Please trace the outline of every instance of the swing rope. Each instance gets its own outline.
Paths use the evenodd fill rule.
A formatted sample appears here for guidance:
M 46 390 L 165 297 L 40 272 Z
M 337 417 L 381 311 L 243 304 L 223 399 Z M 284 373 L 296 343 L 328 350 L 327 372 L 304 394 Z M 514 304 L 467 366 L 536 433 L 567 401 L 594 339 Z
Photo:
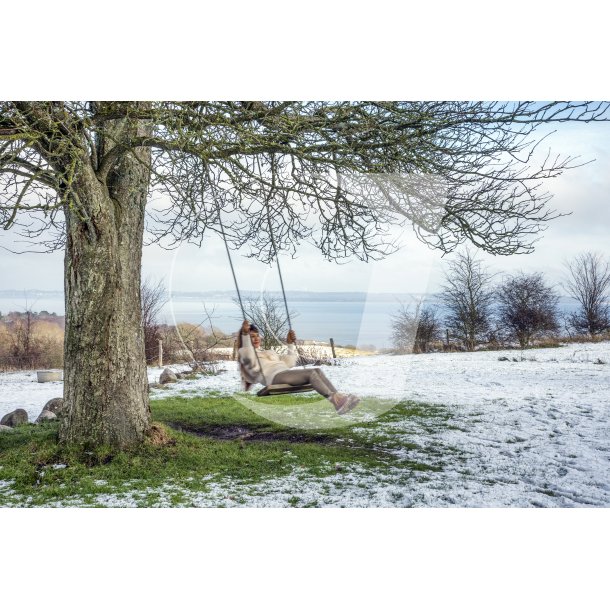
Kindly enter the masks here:
M 247 318 L 241 295 L 239 288 L 230 250 L 226 236 L 224 225 L 222 221 L 220 206 L 215 201 L 217 210 L 218 218 L 224 243 L 232 274 L 236 290 L 243 319 L 246 320 Z M 263 381 L 264 386 L 267 386 L 267 384 L 263 369 L 259 358 L 257 350 L 253 347 L 257 362 Z
M 271 240 L 272 245 L 274 252 L 275 261 L 277 266 L 283 298 L 287 320 L 289 328 L 291 331 L 292 327 L 290 316 L 284 284 L 281 268 L 278 255 L 277 247 L 275 242 L 269 210 L 267 206 L 267 217 L 269 229 L 269 233 Z
M 271 220 L 270 209 L 270 201 L 275 190 L 275 156 L 272 155 L 271 165 L 272 181 L 271 188 L 265 199 L 265 205 L 270 238 L 278 271 L 283 299 L 289 330 L 292 330 L 292 326 L 283 277 L 279 260 L 278 251 Z M 220 206 L 216 200 L 216 205 L 219 224 L 231 270 L 234 283 L 243 319 L 246 320 L 247 318 L 240 291 L 224 226 L 222 220 Z M 256 348 L 254 351 L 265 388 L 261 392 L 267 391 L 267 384 Z M 298 389 L 296 386 L 289 390 L 279 390 L 280 393 L 295 391 L 307 391 L 312 388 L 307 384 Z M 295 347 L 300 358 L 302 357 L 295 343 Z
M 273 233 L 271 221 L 268 206 L 267 209 L 267 218 L 269 226 L 269 232 L 274 252 L 276 264 L 280 281 L 281 288 L 289 330 L 292 330 L 292 326 L 288 304 L 279 260 L 278 253 Z M 297 354 L 301 360 L 302 366 L 305 370 L 306 366 L 305 359 L 301 353 L 298 346 L 295 341 L 295 347 Z
M 271 187 L 269 193 L 266 198 L 265 205 L 270 238 L 274 253 L 274 256 L 277 267 L 281 288 L 289 330 L 293 329 L 288 305 L 281 267 L 279 259 L 277 246 L 275 240 L 271 219 L 269 203 L 276 188 L 275 183 L 275 154 L 271 152 L 271 159 L 270 163 L 271 167 Z M 295 348 L 304 368 L 306 368 L 304 359 L 295 341 Z M 260 171 L 260 161 L 258 161 L 259 169 Z
M 234 267 L 228 244 L 226 237 L 225 231 L 220 212 L 220 209 L 217 203 L 217 208 L 218 218 L 225 247 L 231 270 L 237 294 L 240 307 L 244 321 L 246 318 L 246 314 L 238 284 Z

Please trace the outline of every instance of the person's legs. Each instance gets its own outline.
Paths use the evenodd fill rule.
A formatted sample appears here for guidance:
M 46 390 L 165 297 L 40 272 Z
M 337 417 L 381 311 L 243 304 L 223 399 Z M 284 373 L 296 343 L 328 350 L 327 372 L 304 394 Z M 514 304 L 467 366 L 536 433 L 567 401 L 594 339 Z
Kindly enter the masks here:
M 331 390 L 331 393 L 336 393 L 337 389 L 335 387 L 322 370 L 318 368 L 314 368 L 316 369 L 312 369 L 320 379 L 323 384 Z
M 273 379 L 274 384 L 302 385 L 311 384 L 314 390 L 328 399 L 336 390 L 332 384 L 320 369 L 316 368 L 311 369 L 291 369 L 283 371 L 275 375 Z
M 310 369 L 291 369 L 283 371 L 275 375 L 273 379 L 273 384 L 279 384 L 298 385 L 311 384 L 314 390 L 329 400 L 334 406 L 338 414 L 342 415 L 348 413 L 360 402 L 359 398 L 351 394 L 340 394 L 320 369 L 316 368 Z

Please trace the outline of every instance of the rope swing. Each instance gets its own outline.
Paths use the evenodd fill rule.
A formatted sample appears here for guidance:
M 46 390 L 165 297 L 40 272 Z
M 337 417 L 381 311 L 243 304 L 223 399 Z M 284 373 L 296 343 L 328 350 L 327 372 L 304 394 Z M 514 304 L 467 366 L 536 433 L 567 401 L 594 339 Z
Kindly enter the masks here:
M 266 211 L 268 227 L 275 260 L 277 266 L 281 289 L 289 330 L 292 330 L 292 326 L 283 277 L 279 261 L 277 245 L 275 239 L 271 219 L 269 203 L 275 189 L 275 183 L 274 158 L 272 155 L 272 185 L 264 204 Z M 312 386 L 308 384 L 300 385 L 276 384 L 268 385 L 265 379 L 262 366 L 256 349 L 254 349 L 260 371 L 263 377 L 264 387 L 256 393 L 259 396 L 263 396 L 313 391 Z M 222 236 L 230 266 L 235 287 L 243 319 L 247 319 L 247 317 L 240 291 L 224 226 L 222 220 L 220 207 L 216 201 L 217 214 Z M 298 354 L 298 348 L 295 343 L 295 347 Z

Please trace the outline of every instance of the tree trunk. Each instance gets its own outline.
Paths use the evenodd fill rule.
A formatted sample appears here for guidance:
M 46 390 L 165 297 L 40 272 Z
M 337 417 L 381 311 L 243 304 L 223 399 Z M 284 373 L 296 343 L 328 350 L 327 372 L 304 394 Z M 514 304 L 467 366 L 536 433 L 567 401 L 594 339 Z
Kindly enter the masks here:
M 102 181 L 88 162 L 77 179 L 76 189 L 82 206 L 80 210 L 66 209 L 65 291 L 66 311 L 64 394 L 66 413 L 60 428 L 60 441 L 93 446 L 104 444 L 122 448 L 136 445 L 143 441 L 151 421 L 140 301 L 141 267 L 145 207 L 149 180 L 149 149 L 139 149 L 120 158 L 106 181 Z

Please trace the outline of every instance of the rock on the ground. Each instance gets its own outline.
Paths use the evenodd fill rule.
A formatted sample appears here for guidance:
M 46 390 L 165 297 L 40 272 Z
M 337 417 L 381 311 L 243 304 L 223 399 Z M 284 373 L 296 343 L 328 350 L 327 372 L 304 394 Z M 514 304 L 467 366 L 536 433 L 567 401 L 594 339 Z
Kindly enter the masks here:
M 43 411 L 49 411 L 53 413 L 59 417 L 63 409 L 64 403 L 63 398 L 59 397 L 58 398 L 54 398 L 48 401 L 43 407 Z
M 171 370 L 167 368 L 165 369 L 164 369 L 160 376 L 159 382 L 162 384 L 177 382 L 179 380 L 178 379 L 175 373 Z
M 5 432 L 11 431 L 14 429 L 10 427 L 5 425 L 0 425 L 0 433 Z
M 56 413 L 45 409 L 43 409 L 43 410 L 40 414 L 36 420 L 36 423 L 40 423 L 42 422 L 55 420 L 58 418 L 57 417 Z
M 10 427 L 14 427 L 24 423 L 28 423 L 28 416 L 27 412 L 23 409 L 19 408 L 5 415 L 0 421 L 0 425 L 5 425 Z

